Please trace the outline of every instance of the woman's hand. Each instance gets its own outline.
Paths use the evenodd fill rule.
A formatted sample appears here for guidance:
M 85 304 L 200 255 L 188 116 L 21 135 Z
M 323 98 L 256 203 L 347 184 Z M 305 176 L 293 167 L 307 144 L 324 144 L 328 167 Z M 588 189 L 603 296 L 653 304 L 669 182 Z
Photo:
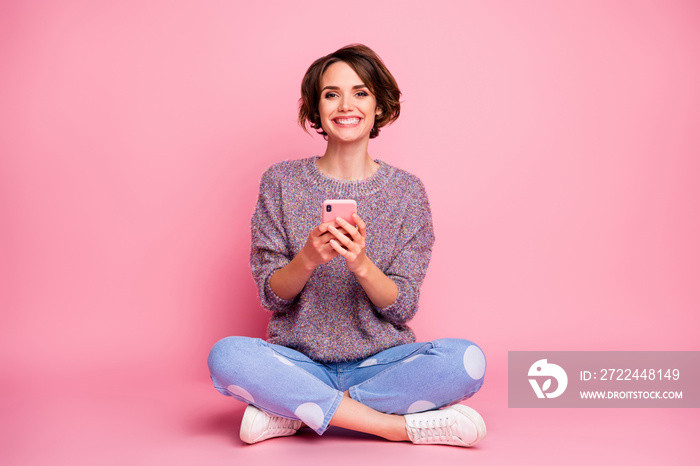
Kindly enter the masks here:
M 357 227 L 355 227 L 345 220 L 339 217 L 335 221 L 330 223 L 327 228 L 334 237 L 328 242 L 334 253 L 339 254 L 345 258 L 348 269 L 357 275 L 362 273 L 370 261 L 365 254 L 366 236 L 366 224 L 356 213 L 352 215 Z
M 379 308 L 385 308 L 396 300 L 398 293 L 397 285 L 389 278 L 365 255 L 366 233 L 366 223 L 355 213 L 353 217 L 358 227 L 340 218 L 332 222 L 322 223 L 311 232 L 302 250 L 285 266 L 273 273 L 270 280 L 271 289 L 282 299 L 292 299 L 300 293 L 316 267 L 328 262 L 339 254 L 345 258 L 348 269 L 353 272 L 372 303 Z
M 333 222 L 327 222 L 319 225 L 312 230 L 303 248 L 288 264 L 274 272 L 270 279 L 270 286 L 275 294 L 286 301 L 292 299 L 300 293 L 313 273 L 314 269 L 318 266 L 326 263 L 338 255 L 329 243 L 333 236 L 327 229 Z
M 335 221 L 320 224 L 312 230 L 301 252 L 305 264 L 308 269 L 313 270 L 318 266 L 326 263 L 338 255 L 338 254 L 330 244 L 334 234 L 329 232 L 329 228 Z
M 359 228 L 352 227 L 347 221 L 340 219 L 330 222 L 322 223 L 311 231 L 303 248 L 288 264 L 274 272 L 270 279 L 270 286 L 276 295 L 285 300 L 291 300 L 300 293 L 317 267 L 328 262 L 341 253 L 345 258 L 348 268 L 356 274 L 365 272 L 371 262 L 364 254 L 365 240 L 365 223 L 355 214 L 355 220 Z
M 336 253 L 341 255 L 345 258 L 348 269 L 353 272 L 362 287 L 373 304 L 379 308 L 385 308 L 395 302 L 398 295 L 398 288 L 394 281 L 385 275 L 365 254 L 366 236 L 366 223 L 356 214 L 352 215 L 357 225 L 357 229 L 341 218 L 336 219 L 335 224 L 328 225 L 328 230 L 335 237 L 328 242 Z

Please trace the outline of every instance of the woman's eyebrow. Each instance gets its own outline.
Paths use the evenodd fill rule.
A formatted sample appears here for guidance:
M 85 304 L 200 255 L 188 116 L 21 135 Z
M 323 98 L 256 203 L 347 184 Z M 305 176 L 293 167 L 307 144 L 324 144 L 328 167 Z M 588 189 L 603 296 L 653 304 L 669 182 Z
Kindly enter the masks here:
M 328 85 L 330 86 L 326 86 L 320 91 L 323 91 L 327 89 L 332 90 L 337 90 L 341 89 L 337 86 L 336 86 Z M 366 88 L 368 87 L 364 84 L 353 85 L 352 89 L 359 89 Z

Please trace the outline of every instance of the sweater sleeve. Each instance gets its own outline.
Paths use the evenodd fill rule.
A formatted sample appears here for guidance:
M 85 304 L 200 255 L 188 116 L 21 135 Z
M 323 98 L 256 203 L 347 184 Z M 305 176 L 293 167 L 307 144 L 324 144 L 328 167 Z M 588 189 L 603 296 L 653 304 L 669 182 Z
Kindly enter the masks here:
M 274 165 L 264 173 L 261 179 L 258 199 L 251 223 L 251 248 L 250 261 L 252 273 L 257 286 L 261 305 L 270 311 L 283 312 L 290 308 L 295 299 L 285 300 L 276 295 L 270 286 L 270 278 L 276 270 L 285 266 L 292 259 L 283 222 L 284 221 L 280 180 L 275 176 Z
M 403 325 L 412 319 L 418 309 L 419 291 L 430 261 L 432 248 L 434 241 L 434 236 L 431 212 L 426 192 L 422 183 L 419 180 L 416 186 L 407 199 L 407 206 L 398 235 L 392 260 L 384 273 L 395 282 L 398 288 L 398 295 L 395 301 L 385 308 L 378 308 L 377 312 L 388 321 L 397 325 Z

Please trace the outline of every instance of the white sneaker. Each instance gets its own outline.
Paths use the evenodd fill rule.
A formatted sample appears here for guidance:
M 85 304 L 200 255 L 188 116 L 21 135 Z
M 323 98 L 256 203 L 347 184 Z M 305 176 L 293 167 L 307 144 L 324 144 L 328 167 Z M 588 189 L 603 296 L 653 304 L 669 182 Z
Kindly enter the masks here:
M 275 437 L 294 435 L 301 426 L 303 422 L 272 415 L 261 410 L 252 405 L 248 405 L 244 413 L 241 424 L 240 435 L 241 440 L 246 443 L 251 444 Z
M 410 439 L 414 444 L 443 444 L 470 447 L 481 441 L 486 435 L 486 426 L 481 416 L 473 409 L 466 406 L 457 404 L 447 408 L 419 413 L 405 415 L 406 429 Z

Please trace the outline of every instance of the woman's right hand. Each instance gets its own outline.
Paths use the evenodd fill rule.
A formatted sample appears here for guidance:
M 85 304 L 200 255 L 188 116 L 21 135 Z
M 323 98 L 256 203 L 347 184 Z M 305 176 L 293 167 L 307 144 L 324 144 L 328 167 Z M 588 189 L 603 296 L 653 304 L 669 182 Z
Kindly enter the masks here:
M 330 222 L 322 223 L 311 231 L 304 246 L 300 252 L 305 264 L 308 269 L 313 270 L 318 266 L 328 262 L 339 254 L 330 244 L 330 240 L 335 236 L 329 231 L 328 227 L 336 222 L 332 221 Z
M 339 254 L 330 246 L 330 240 L 335 236 L 328 231 L 328 226 L 335 222 L 327 222 L 319 225 L 311 231 L 303 248 L 288 264 L 274 272 L 270 279 L 270 286 L 275 294 L 286 301 L 292 299 L 300 293 L 313 273 L 314 269 L 318 266 L 327 263 Z

